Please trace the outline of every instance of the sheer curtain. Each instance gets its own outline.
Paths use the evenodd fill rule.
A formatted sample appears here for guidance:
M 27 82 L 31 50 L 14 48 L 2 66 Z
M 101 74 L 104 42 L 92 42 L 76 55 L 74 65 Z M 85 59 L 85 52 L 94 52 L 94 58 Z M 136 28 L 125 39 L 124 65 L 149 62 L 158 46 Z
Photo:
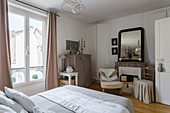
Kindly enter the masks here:
M 45 85 L 45 89 L 48 90 L 55 88 L 58 86 L 58 74 L 57 57 L 57 14 L 52 12 L 49 12 L 48 17 L 48 30 L 47 47 L 47 51 L 46 68 L 46 76 Z
M 0 0 L 0 90 L 4 91 L 4 86 L 6 86 L 12 88 L 13 86 L 12 87 L 11 72 L 10 55 L 10 39 L 9 35 L 8 18 L 8 1 L 6 0 Z

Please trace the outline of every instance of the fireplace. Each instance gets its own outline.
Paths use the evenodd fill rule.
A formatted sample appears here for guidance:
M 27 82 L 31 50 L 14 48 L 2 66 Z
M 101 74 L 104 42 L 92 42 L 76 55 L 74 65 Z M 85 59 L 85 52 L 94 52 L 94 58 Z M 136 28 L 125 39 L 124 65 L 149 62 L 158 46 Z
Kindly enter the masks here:
M 137 76 L 140 81 L 141 79 L 141 67 L 124 67 L 120 66 L 119 69 L 119 75 L 118 73 L 120 79 L 121 74 L 122 75 L 135 76 Z
M 116 62 L 115 64 L 115 68 L 118 72 L 118 76 L 119 74 L 120 76 L 119 71 L 120 66 L 122 68 L 123 66 L 123 68 L 127 67 L 127 69 L 130 68 L 133 70 L 133 68 L 136 69 L 141 69 L 141 73 L 140 77 L 141 75 L 140 79 L 143 79 L 144 77 L 144 71 L 146 64 L 147 63 L 141 62 Z M 138 72 L 133 73 L 135 74 Z
M 123 74 L 132 75 L 137 75 L 139 79 L 143 79 L 144 77 L 144 71 L 146 64 L 147 63 L 141 62 L 116 62 L 115 64 L 115 68 L 118 72 L 119 77 L 121 77 L 119 76 Z M 122 92 L 133 94 L 133 82 L 124 82 L 124 84 L 122 88 Z

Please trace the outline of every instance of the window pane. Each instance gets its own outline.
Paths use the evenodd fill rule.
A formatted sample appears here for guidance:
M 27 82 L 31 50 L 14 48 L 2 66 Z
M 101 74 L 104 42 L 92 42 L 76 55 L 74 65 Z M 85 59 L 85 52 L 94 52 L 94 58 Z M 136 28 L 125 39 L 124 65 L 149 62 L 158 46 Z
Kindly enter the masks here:
M 33 19 L 29 19 L 30 31 L 30 79 L 31 81 L 41 79 L 43 78 L 43 71 L 44 67 L 43 60 L 43 54 L 44 48 L 43 43 L 44 45 L 43 40 L 43 36 L 42 32 L 43 22 L 38 20 Z
M 24 21 L 25 17 L 23 16 L 18 15 L 11 13 L 9 13 L 9 21 L 10 37 L 10 44 L 11 56 L 11 60 L 12 80 L 14 84 L 21 83 L 25 82 L 25 74 L 24 57 Z

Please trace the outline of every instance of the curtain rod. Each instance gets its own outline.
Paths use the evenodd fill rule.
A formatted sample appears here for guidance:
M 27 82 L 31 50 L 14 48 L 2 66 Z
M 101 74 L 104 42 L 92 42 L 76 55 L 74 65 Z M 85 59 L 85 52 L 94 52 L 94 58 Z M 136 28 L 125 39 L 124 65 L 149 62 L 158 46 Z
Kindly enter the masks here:
M 19 0 L 14 0 L 16 1 L 29 6 L 43 11 L 48 13 L 49 11 L 43 9 L 30 4 L 24 2 Z M 56 13 L 59 18 L 60 16 L 60 15 Z

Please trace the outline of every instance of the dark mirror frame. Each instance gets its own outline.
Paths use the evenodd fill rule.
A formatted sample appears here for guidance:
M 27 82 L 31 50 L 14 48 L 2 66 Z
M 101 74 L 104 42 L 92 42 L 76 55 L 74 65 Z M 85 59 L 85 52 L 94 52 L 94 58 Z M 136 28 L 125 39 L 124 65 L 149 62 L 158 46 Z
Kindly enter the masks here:
M 144 28 L 140 27 L 136 27 L 138 28 L 133 28 L 121 30 L 119 33 L 119 50 L 118 57 L 118 61 L 127 62 L 144 62 Z M 136 31 L 139 30 L 141 31 L 141 60 L 140 61 L 138 60 L 133 59 L 127 60 L 124 59 L 120 60 L 121 56 L 121 34 L 125 32 Z

